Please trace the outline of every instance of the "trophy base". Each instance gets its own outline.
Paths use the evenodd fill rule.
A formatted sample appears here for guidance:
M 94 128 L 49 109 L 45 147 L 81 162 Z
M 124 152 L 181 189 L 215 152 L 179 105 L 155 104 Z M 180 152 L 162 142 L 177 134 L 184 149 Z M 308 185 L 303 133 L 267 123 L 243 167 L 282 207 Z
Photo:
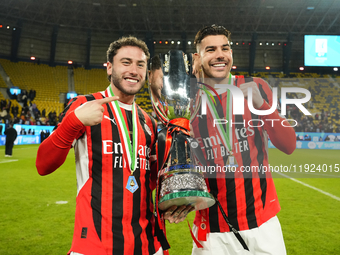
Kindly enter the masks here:
M 164 195 L 159 201 L 158 206 L 160 210 L 165 210 L 174 205 L 179 206 L 185 205 L 189 205 L 193 206 L 196 210 L 201 210 L 209 207 L 213 205 L 214 205 L 215 201 L 214 197 L 208 192 L 207 191 L 187 190 L 186 191 L 182 191 L 174 192 Z

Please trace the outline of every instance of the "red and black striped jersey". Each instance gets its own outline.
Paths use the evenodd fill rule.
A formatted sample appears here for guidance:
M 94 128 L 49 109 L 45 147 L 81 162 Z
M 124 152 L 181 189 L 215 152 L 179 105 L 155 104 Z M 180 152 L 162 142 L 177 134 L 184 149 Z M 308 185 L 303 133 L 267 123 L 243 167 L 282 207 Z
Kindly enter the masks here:
M 77 186 L 78 191 L 77 195 L 74 233 L 71 251 L 83 254 L 113 254 L 117 255 L 144 254 L 154 254 L 160 246 L 154 235 L 154 225 L 155 221 L 153 213 L 152 191 L 155 187 L 155 179 L 156 173 L 153 173 L 153 163 L 156 158 L 155 144 L 157 139 L 157 126 L 154 120 L 145 112 L 141 108 L 137 107 L 138 116 L 137 120 L 138 128 L 138 144 L 137 167 L 133 174 L 137 180 L 138 188 L 133 194 L 126 188 L 131 171 L 124 154 L 118 128 L 118 122 L 114 117 L 112 104 L 104 104 L 104 116 L 102 122 L 97 125 L 84 127 L 75 138 L 74 147 L 76 162 Z M 110 96 L 108 90 L 85 96 L 78 96 L 69 103 L 62 115 L 66 117 L 84 102 Z M 132 106 L 118 102 L 124 119 L 123 122 L 132 134 Z
M 217 197 L 230 221 L 233 226 L 239 230 L 245 230 L 254 228 L 259 226 L 274 216 L 279 212 L 280 207 L 273 180 L 270 173 L 258 172 L 246 172 L 245 169 L 253 169 L 257 167 L 268 167 L 267 133 L 265 129 L 270 128 L 267 124 L 261 126 L 258 122 L 261 117 L 250 112 L 247 99 L 245 97 L 244 102 L 244 115 L 233 115 L 227 124 L 221 125 L 225 130 L 227 125 L 231 125 L 232 143 L 232 150 L 238 165 L 236 172 L 230 171 L 210 174 L 206 180 L 210 190 Z M 192 122 L 194 136 L 198 140 L 207 161 L 207 166 L 217 166 L 224 167 L 227 163 L 228 154 L 225 145 L 221 142 L 221 138 L 213 125 L 214 121 L 212 111 L 208 107 L 206 115 L 196 115 Z M 225 221 L 216 203 L 215 205 L 203 211 L 196 212 L 195 223 L 198 227 L 203 220 L 209 222 L 207 232 L 226 232 L 230 231 L 229 227 Z M 245 78 L 241 76 L 239 77 L 233 77 L 233 85 L 238 87 L 245 82 L 254 81 L 258 86 L 260 92 L 264 100 L 271 106 L 272 104 L 272 91 L 270 87 L 264 80 L 257 78 Z M 222 101 L 222 105 L 217 104 L 215 109 L 220 119 L 224 119 L 226 115 L 228 90 L 221 91 L 217 90 Z M 285 137 L 284 133 L 275 133 L 275 136 L 280 136 Z M 292 127 L 286 127 L 287 131 L 291 132 Z M 219 102 L 216 96 L 216 102 Z

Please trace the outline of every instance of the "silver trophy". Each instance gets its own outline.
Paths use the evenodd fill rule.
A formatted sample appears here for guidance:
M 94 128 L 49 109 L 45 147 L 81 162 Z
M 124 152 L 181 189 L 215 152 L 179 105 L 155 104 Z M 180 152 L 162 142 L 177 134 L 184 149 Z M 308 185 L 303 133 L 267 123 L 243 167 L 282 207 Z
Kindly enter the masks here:
M 204 176 L 200 171 L 200 164 L 199 159 L 204 157 L 199 153 L 202 153 L 198 143 L 194 138 L 190 136 L 190 107 L 192 103 L 190 96 L 190 87 L 197 84 L 190 84 L 192 81 L 190 74 L 191 55 L 188 55 L 179 50 L 172 50 L 165 54 L 161 54 L 160 56 L 164 78 L 161 93 L 154 93 L 150 87 L 150 92 L 153 108 L 158 118 L 165 127 L 159 132 L 158 139 L 158 157 L 159 165 L 158 180 L 156 202 L 158 202 L 159 209 L 164 210 L 172 206 L 190 205 L 195 207 L 195 210 L 200 210 L 212 206 L 215 202 L 214 198 L 208 191 L 205 181 Z

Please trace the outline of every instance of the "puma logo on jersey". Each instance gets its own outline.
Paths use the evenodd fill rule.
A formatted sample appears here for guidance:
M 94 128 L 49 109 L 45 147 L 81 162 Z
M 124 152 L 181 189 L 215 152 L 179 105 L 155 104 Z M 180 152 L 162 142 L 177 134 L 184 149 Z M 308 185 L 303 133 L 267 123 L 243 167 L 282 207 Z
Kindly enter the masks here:
M 108 116 L 104 115 L 104 119 L 105 118 L 111 121 L 116 125 L 117 125 L 114 119 L 109 118 Z

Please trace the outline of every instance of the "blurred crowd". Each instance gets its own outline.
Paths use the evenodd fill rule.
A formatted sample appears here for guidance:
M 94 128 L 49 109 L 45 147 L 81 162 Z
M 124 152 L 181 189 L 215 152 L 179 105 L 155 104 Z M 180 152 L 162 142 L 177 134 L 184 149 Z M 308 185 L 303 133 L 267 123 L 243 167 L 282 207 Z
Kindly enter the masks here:
M 297 121 L 297 125 L 295 127 L 295 131 L 298 132 L 315 132 L 336 133 L 340 133 L 340 126 L 336 122 L 340 121 L 339 120 L 339 113 L 337 112 L 334 118 L 331 118 L 330 113 L 331 112 L 322 110 L 321 113 L 317 113 L 313 115 L 303 115 L 300 110 L 296 107 L 293 107 L 290 112 L 290 118 L 294 119 Z
M 16 99 L 22 106 L 20 114 L 18 105 L 13 106 L 11 100 L 1 100 L 0 109 L 0 123 L 11 124 L 40 125 L 53 126 L 57 125 L 59 117 L 56 113 L 56 111 L 52 111 L 47 114 L 45 109 L 41 110 L 37 108 L 36 104 L 32 102 L 35 97 L 36 93 L 33 89 L 28 92 L 23 89 L 21 94 L 16 96 Z M 288 105 L 286 111 L 288 117 L 287 118 L 296 120 L 297 124 L 294 128 L 296 132 L 317 132 L 336 133 L 340 133 L 340 126 L 335 123 L 339 121 L 339 113 L 337 112 L 334 118 L 330 118 L 330 112 L 322 110 L 321 112 L 313 115 L 305 115 L 294 105 L 292 106 Z M 309 103 L 308 108 L 313 108 L 313 105 Z
M 286 107 L 287 119 L 292 119 L 296 120 L 297 124 L 294 128 L 296 132 L 315 132 L 336 133 L 340 133 L 340 125 L 338 124 L 339 120 L 339 111 L 337 105 L 332 105 L 332 108 L 328 110 L 336 111 L 335 116 L 331 118 L 331 112 L 327 110 L 322 109 L 321 112 L 315 113 L 312 115 L 307 115 L 303 114 L 301 110 L 295 105 L 287 105 Z M 311 110 L 315 108 L 313 101 L 315 101 L 315 91 L 309 88 L 313 99 L 304 105 L 307 109 Z M 302 95 L 291 93 L 286 96 L 289 98 L 298 98 Z M 317 91 L 318 93 L 321 91 Z
M 25 89 L 22 89 L 20 94 L 16 95 L 17 94 L 11 94 L 9 89 L 7 89 L 7 93 L 10 98 L 10 99 L 14 99 L 18 102 L 23 104 L 24 107 L 28 105 L 28 101 L 33 101 L 36 96 L 36 91 L 31 89 L 28 93 Z
M 57 123 L 57 116 L 55 111 L 46 114 L 46 110 L 44 108 L 41 112 L 37 107 L 30 99 L 25 105 L 24 103 L 19 114 L 19 107 L 12 105 L 11 100 L 1 100 L 0 109 L 1 109 L 0 114 L 0 123 L 11 124 L 39 125 L 55 126 Z

